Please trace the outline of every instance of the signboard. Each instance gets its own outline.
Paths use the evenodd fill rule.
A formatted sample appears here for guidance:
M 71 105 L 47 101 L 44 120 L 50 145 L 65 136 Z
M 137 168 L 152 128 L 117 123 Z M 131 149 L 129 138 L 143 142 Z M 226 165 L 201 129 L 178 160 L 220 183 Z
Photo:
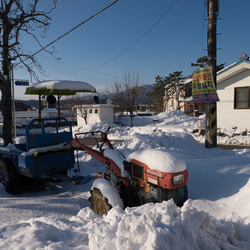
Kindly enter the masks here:
M 219 101 L 219 100 L 214 83 L 212 74 L 212 70 L 211 66 L 206 68 L 202 68 L 197 70 L 193 72 L 192 87 L 192 94 L 194 102 L 214 102 Z
M 29 86 L 29 81 L 27 80 L 17 80 L 16 82 L 15 80 L 15 85 L 18 86 Z

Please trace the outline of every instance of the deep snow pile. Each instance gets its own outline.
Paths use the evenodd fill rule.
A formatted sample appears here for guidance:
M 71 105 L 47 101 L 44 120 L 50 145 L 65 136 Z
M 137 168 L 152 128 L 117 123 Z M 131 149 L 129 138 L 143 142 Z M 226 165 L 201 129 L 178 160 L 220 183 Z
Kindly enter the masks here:
M 247 249 L 247 243 L 239 240 L 238 231 L 240 230 L 244 231 L 246 228 L 238 228 L 230 222 L 217 220 L 202 211 L 200 212 L 192 206 L 191 201 L 187 201 L 183 207 L 179 208 L 171 201 L 155 205 L 149 204 L 134 208 L 128 208 L 123 211 L 118 206 L 111 210 L 107 216 L 101 216 L 97 215 L 89 208 L 84 208 L 76 215 L 68 219 L 49 217 L 32 218 L 24 222 L 20 222 L 6 227 L 1 227 L 1 236 L 2 240 L 0 244 L 1 249 L 90 249 L 177 249 L 181 250 L 204 249 Z
M 156 117 L 139 117 L 134 119 L 134 128 L 113 125 L 109 132 L 109 139 L 124 139 L 123 143 L 114 142 L 114 146 L 126 157 L 138 150 L 150 150 L 154 149 L 166 152 L 184 161 L 189 175 L 188 187 L 189 193 L 189 199 L 182 208 L 177 207 L 171 200 L 156 204 L 148 204 L 135 208 L 127 208 L 123 211 L 117 206 L 110 211 L 107 216 L 100 216 L 93 213 L 88 202 L 89 192 L 93 182 L 78 187 L 66 182 L 47 182 L 46 189 L 34 191 L 28 191 L 16 196 L 9 195 L 0 184 L 0 249 L 175 249 L 250 249 L 250 205 L 249 201 L 250 191 L 250 149 L 236 150 L 207 149 L 197 141 L 202 141 L 202 136 L 193 135 L 193 128 L 202 126 L 205 122 L 200 118 L 194 118 L 186 116 L 181 111 L 162 113 Z M 78 155 L 81 173 L 85 175 L 95 172 L 104 171 L 104 166 L 83 152 Z M 81 127 L 75 127 L 74 132 L 82 131 L 107 130 L 108 124 L 98 124 Z M 243 136 L 238 139 L 243 142 L 249 137 Z M 126 117 L 122 122 L 126 124 Z M 74 174 L 72 170 L 69 174 Z

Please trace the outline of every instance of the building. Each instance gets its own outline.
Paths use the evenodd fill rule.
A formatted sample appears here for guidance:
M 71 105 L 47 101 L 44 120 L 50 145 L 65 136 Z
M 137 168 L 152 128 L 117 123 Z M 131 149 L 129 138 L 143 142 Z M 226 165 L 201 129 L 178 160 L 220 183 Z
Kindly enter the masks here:
M 193 81 L 191 77 L 186 77 L 188 78 L 181 79 L 177 84 L 176 82 L 176 86 L 173 86 L 170 84 L 165 87 L 165 93 L 163 99 L 164 111 L 179 110 L 183 111 L 184 113 L 184 100 L 188 93 L 187 92 L 187 84 Z M 192 94 L 191 92 L 190 96 Z
M 234 63 L 218 72 L 217 73 L 217 93 L 220 100 L 217 104 L 217 127 L 229 127 L 231 128 L 236 127 L 240 129 L 246 129 L 250 132 L 250 61 L 249 57 L 244 53 L 238 62 Z
M 193 102 L 192 93 L 192 76 L 188 76 L 181 80 L 180 80 L 178 88 L 179 88 L 179 91 L 175 91 L 175 89 L 173 88 L 165 88 L 164 105 L 164 109 L 165 113 L 167 111 L 176 110 L 178 109 L 191 116 L 196 116 L 205 112 L 205 103 L 195 103 Z M 179 96 L 176 94 L 179 93 Z
M 110 124 L 114 123 L 113 122 L 113 110 L 115 106 L 111 104 L 88 104 L 84 105 L 80 105 L 76 107 L 77 109 L 77 125 L 79 126 L 86 125 L 86 120 L 88 124 L 98 123 L 102 122 Z

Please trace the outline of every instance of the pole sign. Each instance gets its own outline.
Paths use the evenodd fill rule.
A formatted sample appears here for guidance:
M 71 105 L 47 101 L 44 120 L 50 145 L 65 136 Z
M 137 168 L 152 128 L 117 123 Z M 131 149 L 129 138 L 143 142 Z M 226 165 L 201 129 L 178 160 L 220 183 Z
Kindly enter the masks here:
M 15 80 L 15 85 L 18 86 L 29 86 L 29 81 L 27 80 L 17 80 L 16 82 Z
M 194 102 L 214 102 L 219 101 L 219 100 L 214 83 L 212 73 L 212 67 L 208 67 L 206 68 L 202 68 L 197 70 L 193 72 L 192 85 L 192 94 Z

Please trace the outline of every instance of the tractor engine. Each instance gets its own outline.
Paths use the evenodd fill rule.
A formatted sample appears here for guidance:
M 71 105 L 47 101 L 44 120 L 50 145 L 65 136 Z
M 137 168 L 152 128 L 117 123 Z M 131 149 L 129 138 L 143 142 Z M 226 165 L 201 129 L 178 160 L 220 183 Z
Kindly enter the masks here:
M 165 200 L 173 199 L 177 206 L 182 206 L 187 199 L 188 195 L 187 185 L 188 177 L 188 173 L 185 169 L 185 164 L 183 161 L 172 156 L 166 155 L 170 161 L 161 161 L 161 164 L 165 165 L 165 169 L 172 173 L 165 172 L 163 167 L 159 166 L 157 171 L 157 167 L 152 167 L 155 169 L 152 169 L 144 163 L 135 159 L 128 158 L 130 162 L 124 161 L 124 168 L 131 176 L 131 182 L 132 190 L 136 191 L 136 192 L 141 204 L 144 204 L 148 202 L 161 202 Z M 173 171 L 169 166 L 174 164 L 176 163 L 177 172 Z M 139 152 L 144 154 L 146 150 Z M 156 149 L 153 153 L 158 153 Z M 162 157 L 162 152 L 160 152 L 160 153 Z M 138 157 L 141 159 L 142 157 Z M 144 161 L 147 162 L 147 160 Z M 182 165 L 182 167 L 179 166 Z

